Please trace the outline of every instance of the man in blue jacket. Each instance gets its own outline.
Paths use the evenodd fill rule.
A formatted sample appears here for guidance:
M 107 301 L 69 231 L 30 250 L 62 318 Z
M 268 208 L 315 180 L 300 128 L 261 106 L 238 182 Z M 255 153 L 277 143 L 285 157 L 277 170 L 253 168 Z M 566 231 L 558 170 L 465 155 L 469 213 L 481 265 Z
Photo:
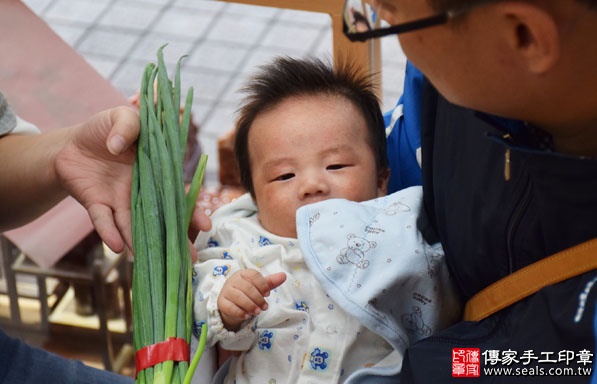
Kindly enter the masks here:
M 466 301 L 491 284 L 566 249 L 597 237 L 597 48 L 597 0 L 539 1 L 433 0 L 411 2 L 386 0 L 374 2 L 374 11 L 347 0 L 347 15 L 359 11 L 371 20 L 369 28 L 352 30 L 349 16 L 344 30 L 354 40 L 397 33 L 406 56 L 427 77 L 412 97 L 420 98 L 422 179 L 425 209 L 418 222 L 428 241 L 441 241 L 452 274 Z M 464 321 L 410 347 L 403 365 L 402 383 L 436 383 L 457 382 L 464 377 L 476 377 L 478 382 L 597 383 L 597 376 L 592 372 L 595 349 L 597 280 L 595 266 L 596 250 L 583 257 L 584 267 L 573 261 L 547 271 L 570 272 L 571 277 L 533 287 L 528 278 L 516 283 L 516 294 L 532 286 L 532 293 L 478 321 Z M 375 23 L 376 16 L 388 22 L 379 28 Z

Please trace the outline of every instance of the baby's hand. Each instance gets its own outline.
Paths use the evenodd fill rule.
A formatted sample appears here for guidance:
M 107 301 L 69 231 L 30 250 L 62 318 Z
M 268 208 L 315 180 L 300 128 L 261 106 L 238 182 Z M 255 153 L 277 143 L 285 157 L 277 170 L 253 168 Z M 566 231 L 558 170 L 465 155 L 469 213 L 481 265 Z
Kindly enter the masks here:
M 271 290 L 276 288 L 282 284 L 286 279 L 285 273 L 281 272 L 272 274 L 265 277 L 255 269 L 245 269 L 232 274 L 226 281 L 218 298 L 217 304 L 223 322 L 226 329 L 230 331 L 238 331 L 242 322 L 246 320 L 252 315 L 258 315 L 262 310 L 266 310 L 268 306 L 265 297 L 269 296 Z

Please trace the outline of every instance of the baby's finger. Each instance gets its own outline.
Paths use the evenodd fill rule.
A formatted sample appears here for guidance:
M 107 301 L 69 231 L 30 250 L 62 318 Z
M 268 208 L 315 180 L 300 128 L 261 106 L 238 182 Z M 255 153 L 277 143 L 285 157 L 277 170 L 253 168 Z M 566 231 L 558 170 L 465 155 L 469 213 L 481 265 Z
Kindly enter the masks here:
M 227 320 L 236 323 L 243 321 L 249 318 L 250 314 L 238 306 L 232 301 L 224 298 L 218 300 L 218 308 L 222 317 Z
M 234 284 L 227 289 L 225 293 L 224 290 L 221 295 L 225 299 L 229 301 L 239 308 L 247 313 L 254 315 L 258 315 L 261 311 L 261 307 L 265 301 L 261 295 L 254 286 L 246 283 L 241 280 L 238 285 Z
M 270 290 L 276 289 L 278 287 L 286 281 L 286 274 L 283 272 L 279 272 L 266 276 L 265 278 L 268 284 L 268 286 Z
M 254 290 L 251 290 L 252 294 L 251 296 L 255 297 L 255 289 L 259 294 L 264 304 L 266 302 L 263 298 L 269 295 L 270 288 L 268 282 L 262 274 L 256 270 L 252 269 L 247 269 L 240 272 L 240 276 L 254 288 Z

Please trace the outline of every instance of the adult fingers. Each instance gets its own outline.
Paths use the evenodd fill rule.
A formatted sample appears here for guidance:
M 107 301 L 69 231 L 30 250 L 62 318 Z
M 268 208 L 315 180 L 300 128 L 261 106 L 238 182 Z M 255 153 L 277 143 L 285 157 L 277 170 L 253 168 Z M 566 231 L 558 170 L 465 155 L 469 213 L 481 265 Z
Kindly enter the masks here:
M 197 249 L 191 241 L 189 240 L 190 251 L 191 259 L 192 264 L 195 264 L 198 260 L 198 253 Z
M 108 150 L 114 155 L 119 155 L 131 146 L 137 139 L 139 134 L 140 126 L 139 118 L 137 112 L 128 107 L 117 107 L 110 110 L 111 129 L 106 142 Z
M 118 229 L 117 229 L 112 211 L 108 206 L 101 204 L 93 204 L 88 209 L 88 213 L 93 224 L 97 232 L 106 245 L 113 251 L 117 253 L 121 252 L 124 248 L 124 242 Z
M 212 224 L 211 220 L 208 215 L 204 212 L 203 208 L 197 204 L 194 210 L 191 218 L 191 222 L 189 228 L 188 235 L 191 240 L 195 239 L 200 231 L 206 232 L 211 230 Z

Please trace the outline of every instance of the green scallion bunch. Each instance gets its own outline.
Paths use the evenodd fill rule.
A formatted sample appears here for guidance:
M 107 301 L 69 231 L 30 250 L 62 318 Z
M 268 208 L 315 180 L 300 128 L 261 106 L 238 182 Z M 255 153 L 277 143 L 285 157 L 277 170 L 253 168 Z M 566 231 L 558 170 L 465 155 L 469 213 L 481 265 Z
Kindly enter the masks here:
M 188 229 L 205 170 L 206 156 L 202 154 L 188 193 L 186 193 L 183 177 L 183 161 L 191 116 L 193 88 L 188 89 L 182 119 L 179 112 L 181 96 L 180 73 L 181 59 L 177 64 L 174 84 L 168 77 L 162 47 L 157 50 L 158 64 L 150 63 L 145 67 L 141 83 L 139 112 L 141 129 L 138 141 L 137 157 L 134 165 L 131 198 L 131 213 L 134 254 L 133 283 L 133 338 L 136 351 L 173 338 L 181 338 L 190 344 L 192 321 L 191 261 L 188 234 Z M 136 382 L 141 384 L 148 383 L 178 383 L 189 382 L 196 363 L 189 369 L 189 362 L 168 360 L 137 372 Z M 197 361 L 201 357 L 199 352 L 195 357 Z M 154 84 L 157 78 L 157 86 L 154 92 Z

